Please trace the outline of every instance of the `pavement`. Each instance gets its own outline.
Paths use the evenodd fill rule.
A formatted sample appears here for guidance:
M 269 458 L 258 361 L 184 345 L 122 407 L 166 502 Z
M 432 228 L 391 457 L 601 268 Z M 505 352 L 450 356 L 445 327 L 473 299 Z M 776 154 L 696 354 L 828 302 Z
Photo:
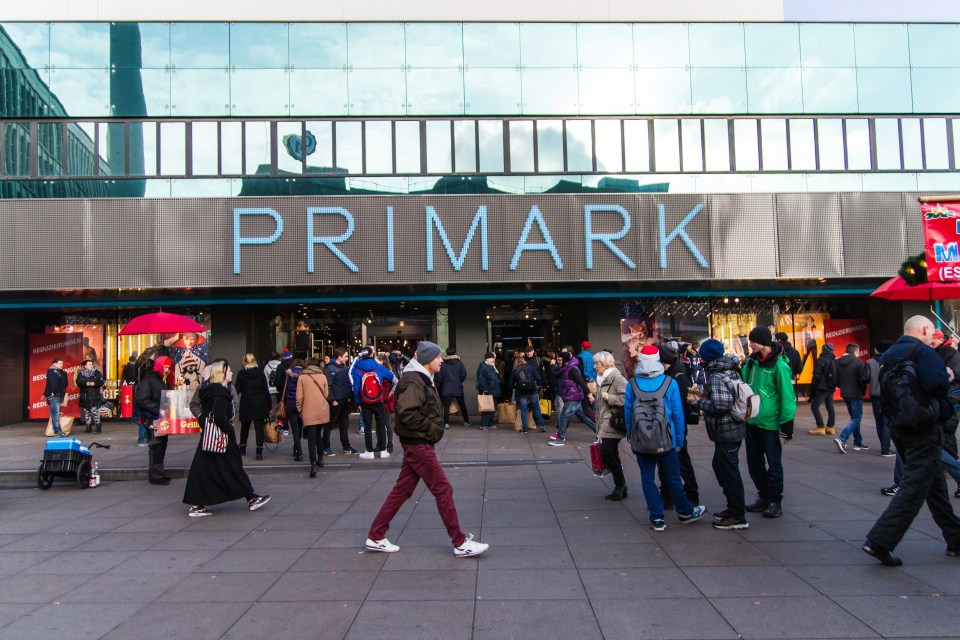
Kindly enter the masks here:
M 901 568 L 883 568 L 859 549 L 867 530 L 889 502 L 878 490 L 892 482 L 893 458 L 880 458 L 869 412 L 862 431 L 871 450 L 840 455 L 829 438 L 808 436 L 809 406 L 802 404 L 795 439 L 783 451 L 786 480 L 783 518 L 751 517 L 747 531 L 717 531 L 705 520 L 681 527 L 670 511 L 665 532 L 651 531 L 636 466 L 623 446 L 630 498 L 618 503 L 603 500 L 613 483 L 594 477 L 586 462 L 591 435 L 583 425 L 572 425 L 567 447 L 548 447 L 546 434 L 519 435 L 507 427 L 488 432 L 454 423 L 437 449 L 454 487 L 461 526 L 492 547 L 480 558 L 455 559 L 431 496 L 421 486 L 396 517 L 388 536 L 402 548 L 395 554 L 369 553 L 362 548 L 371 520 L 397 477 L 398 458 L 368 461 L 336 455 L 315 479 L 308 479 L 306 465 L 292 463 L 289 438 L 262 462 L 244 459 L 257 492 L 272 494 L 271 503 L 251 514 L 242 501 L 216 506 L 213 517 L 187 518 L 179 476 L 168 487 L 151 486 L 141 478 L 147 451 L 135 446 L 135 426 L 122 422 L 107 423 L 101 435 L 77 437 L 113 445 L 93 453 L 105 476 L 100 488 L 82 490 L 62 479 L 43 492 L 33 482 L 44 441 L 38 423 L 0 427 L 0 638 L 92 638 L 386 638 L 538 638 L 957 638 L 960 630 L 960 559 L 948 557 L 938 529 L 925 508 L 896 552 L 905 561 Z M 694 426 L 690 444 L 704 504 L 713 512 L 725 505 L 709 465 L 712 449 L 701 426 Z M 173 475 L 189 466 L 196 441 L 172 436 L 167 461 Z M 748 495 L 753 487 L 741 462 Z M 352 429 L 354 447 L 363 441 Z

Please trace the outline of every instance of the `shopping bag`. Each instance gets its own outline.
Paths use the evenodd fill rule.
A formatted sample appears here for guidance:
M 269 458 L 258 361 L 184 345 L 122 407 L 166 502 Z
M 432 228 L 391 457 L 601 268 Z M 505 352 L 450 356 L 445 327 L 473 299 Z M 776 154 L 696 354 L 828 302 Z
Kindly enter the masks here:
M 504 423 L 511 424 L 516 421 L 517 413 L 517 407 L 516 403 L 510 402 L 503 402 L 496 405 L 497 419 L 497 423 Z
M 527 423 L 528 429 L 537 429 L 534 421 L 532 409 L 528 408 L 527 411 Z M 514 431 L 522 431 L 522 414 L 517 410 L 514 425 Z
M 492 412 L 496 411 L 496 404 L 493 396 L 488 394 L 479 394 L 477 398 L 478 408 L 480 413 Z
M 202 432 L 201 449 L 206 452 L 216 454 L 222 454 L 226 452 L 228 443 L 228 436 L 215 422 L 212 415 L 208 415 Z
M 75 418 L 70 416 L 65 416 L 61 414 L 59 418 L 60 428 L 64 435 L 70 435 Z M 54 431 L 51 418 L 48 418 L 45 434 L 46 437 L 55 437 L 56 435 Z
M 449 415 L 458 415 L 459 413 L 459 403 L 458 403 L 454 401 L 450 403 L 449 408 Z
M 552 411 L 552 404 L 551 400 L 547 399 L 542 399 L 539 401 L 541 414 L 544 419 L 549 419 L 551 415 Z
M 596 476 L 601 477 L 610 473 L 610 471 L 606 464 L 602 459 L 600 453 L 600 441 L 598 440 L 589 446 L 591 460 L 591 464 L 593 471 Z
M 264 426 L 264 443 L 276 444 L 282 441 L 282 433 L 278 426 L 278 423 L 273 421 L 267 421 Z
M 286 406 L 284 402 L 279 402 L 275 408 L 275 414 L 279 420 L 286 420 L 287 418 Z

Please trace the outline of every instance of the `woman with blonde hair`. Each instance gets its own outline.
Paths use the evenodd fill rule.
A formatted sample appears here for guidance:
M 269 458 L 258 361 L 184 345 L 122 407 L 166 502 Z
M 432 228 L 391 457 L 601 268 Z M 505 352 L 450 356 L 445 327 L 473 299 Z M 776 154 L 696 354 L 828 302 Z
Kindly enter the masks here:
M 253 354 L 247 352 L 243 359 L 243 368 L 237 375 L 234 385 L 239 398 L 239 418 L 241 426 L 239 448 L 242 455 L 246 455 L 246 444 L 251 422 L 254 424 L 256 443 L 256 459 L 261 461 L 264 442 L 264 424 L 270 413 L 272 405 L 267 379 Z
M 626 435 L 623 409 L 627 383 L 625 378 L 616 367 L 614 358 L 610 352 L 602 351 L 593 356 L 597 375 L 596 423 L 597 427 L 596 432 L 601 444 L 601 458 L 610 470 L 615 484 L 613 492 L 604 497 L 609 500 L 618 501 L 627 497 L 628 492 L 619 455 L 619 443 Z

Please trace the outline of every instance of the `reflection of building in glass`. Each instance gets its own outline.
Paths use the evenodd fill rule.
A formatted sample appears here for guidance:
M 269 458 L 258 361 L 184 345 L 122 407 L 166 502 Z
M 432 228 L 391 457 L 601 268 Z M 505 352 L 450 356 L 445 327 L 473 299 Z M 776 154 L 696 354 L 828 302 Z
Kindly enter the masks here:
M 20 50 L 0 26 L 0 117 L 9 119 L 28 118 L 68 118 L 67 114 L 62 104 L 36 70 L 30 67 Z M 37 155 L 40 175 L 63 175 L 64 159 L 68 175 L 93 175 L 97 158 L 93 141 L 77 123 L 66 124 L 66 148 L 64 148 L 64 123 L 40 123 L 37 127 Z M 103 182 L 77 180 L 57 181 L 25 180 L 12 182 L 0 182 L 0 198 L 70 197 L 104 197 L 107 193 Z M 4 147 L 3 157 L 6 175 L 30 177 L 29 162 L 31 151 L 30 124 L 25 122 L 9 122 L 0 134 Z M 109 168 L 101 157 L 99 171 L 109 173 Z

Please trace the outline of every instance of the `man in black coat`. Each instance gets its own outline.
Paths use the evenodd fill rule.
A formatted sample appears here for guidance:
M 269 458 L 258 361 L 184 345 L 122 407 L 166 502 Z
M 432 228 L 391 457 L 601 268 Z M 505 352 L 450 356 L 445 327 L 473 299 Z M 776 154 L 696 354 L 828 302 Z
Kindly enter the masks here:
M 795 392 L 796 392 L 796 380 L 802 370 L 802 361 L 799 352 L 792 345 L 789 341 L 789 336 L 784 332 L 780 332 L 776 334 L 776 339 L 783 348 L 783 355 L 788 359 L 793 376 Z M 789 420 L 781 425 L 781 438 L 787 443 L 793 439 L 794 427 L 794 420 Z
M 163 394 L 168 388 L 167 379 L 172 368 L 172 362 L 168 356 L 159 356 L 154 362 L 154 367 L 135 387 L 135 408 L 138 412 L 140 423 L 146 426 L 148 430 L 148 482 L 155 485 L 168 485 L 172 479 L 164 475 L 164 461 L 168 435 L 156 435 L 155 422 L 160 416 L 160 405 Z
M 43 394 L 49 408 L 49 414 L 54 432 L 57 437 L 65 437 L 60 427 L 60 409 L 66 395 L 68 380 L 67 374 L 63 371 L 64 361 L 60 358 L 54 358 L 46 374 L 45 388 Z
M 464 422 L 464 427 L 470 427 L 471 423 L 465 401 L 463 383 L 467 376 L 465 365 L 457 354 L 455 347 L 451 346 L 447 350 L 447 357 L 443 361 L 440 371 L 437 375 L 443 404 L 444 416 L 444 428 L 449 429 L 449 416 L 451 403 L 456 400 L 458 406 Z
M 836 388 L 835 357 L 833 346 L 829 343 L 824 345 L 820 355 L 815 362 L 811 386 L 811 408 L 817 427 L 807 432 L 811 435 L 833 435 L 835 431 L 835 414 L 833 398 Z M 820 412 L 820 406 L 822 402 L 826 404 L 828 414 L 826 425 Z
M 960 382 L 960 352 L 954 347 L 950 338 L 945 336 L 941 331 L 935 331 L 931 345 L 936 351 L 948 368 L 952 370 L 954 374 L 953 390 L 955 390 Z M 948 418 L 944 421 L 942 426 L 944 434 L 944 447 L 954 458 L 958 458 L 958 449 L 956 436 L 959 420 L 955 409 Z
M 942 434 L 935 419 L 931 424 L 916 424 L 906 428 L 893 428 L 891 434 L 903 467 L 899 490 L 868 534 L 862 549 L 886 566 L 899 566 L 903 562 L 891 553 L 909 528 L 925 501 L 947 544 L 947 556 L 960 556 L 960 521 L 954 513 L 950 503 L 940 461 L 942 445 Z M 932 322 L 924 316 L 914 316 L 905 323 L 903 336 L 882 355 L 880 362 L 882 367 L 893 366 L 896 362 L 908 359 L 914 363 L 917 381 L 921 390 L 930 400 L 939 405 L 941 421 L 949 414 L 950 408 L 945 396 L 949 390 L 953 375 L 935 351 L 929 347 L 934 330 Z
M 854 442 L 853 450 L 865 450 L 869 448 L 863 441 L 860 427 L 863 411 L 863 401 L 869 376 L 865 365 L 859 358 L 859 345 L 855 343 L 848 343 L 845 349 L 846 353 L 836 361 L 836 377 L 841 396 L 845 403 L 850 415 L 850 420 L 839 436 L 834 442 L 841 453 L 846 453 L 846 441 L 853 434 Z

